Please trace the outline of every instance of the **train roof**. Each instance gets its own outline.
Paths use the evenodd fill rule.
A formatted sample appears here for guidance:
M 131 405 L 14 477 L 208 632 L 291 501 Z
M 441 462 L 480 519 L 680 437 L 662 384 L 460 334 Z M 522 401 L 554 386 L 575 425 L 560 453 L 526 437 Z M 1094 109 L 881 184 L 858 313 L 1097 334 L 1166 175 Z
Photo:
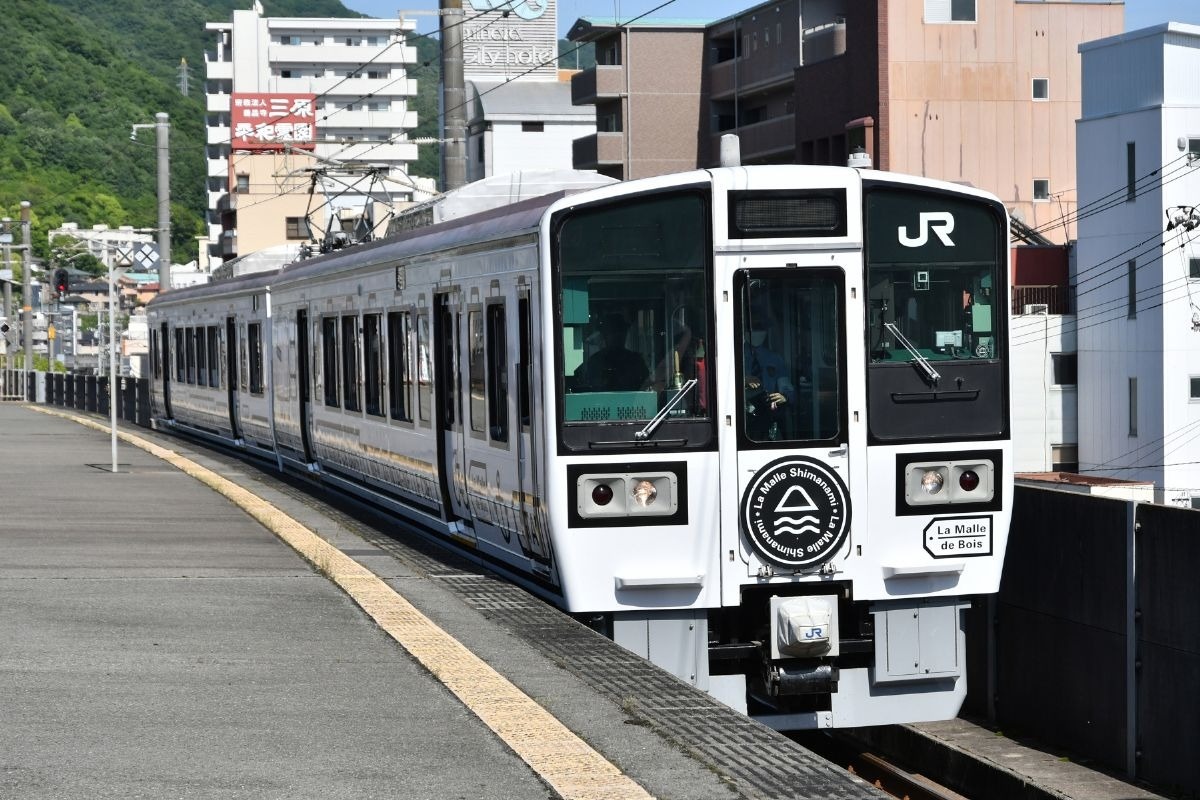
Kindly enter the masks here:
M 162 293 L 148 304 L 151 308 L 202 297 L 232 293 L 236 294 L 311 277 L 398 259 L 412 258 L 423 254 L 459 246 L 467 246 L 536 232 L 545 210 L 570 192 L 560 191 L 418 229 L 289 264 L 277 270 L 252 274 Z

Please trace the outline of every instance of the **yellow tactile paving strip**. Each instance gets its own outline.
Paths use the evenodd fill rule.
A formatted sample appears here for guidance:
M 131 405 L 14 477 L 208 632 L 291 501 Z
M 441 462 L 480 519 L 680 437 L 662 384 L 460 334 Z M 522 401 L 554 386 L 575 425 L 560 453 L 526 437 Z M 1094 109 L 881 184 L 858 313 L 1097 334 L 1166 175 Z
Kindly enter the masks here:
M 616 800 L 652 798 L 650 794 L 563 725 L 556 718 L 420 612 L 381 579 L 279 509 L 245 489 L 181 455 L 135 435 L 118 431 L 119 438 L 169 463 L 217 491 L 251 515 L 346 592 L 383 629 L 445 685 L 507 745 L 565 800 Z M 29 408 L 108 433 L 108 426 L 86 418 L 30 404 Z

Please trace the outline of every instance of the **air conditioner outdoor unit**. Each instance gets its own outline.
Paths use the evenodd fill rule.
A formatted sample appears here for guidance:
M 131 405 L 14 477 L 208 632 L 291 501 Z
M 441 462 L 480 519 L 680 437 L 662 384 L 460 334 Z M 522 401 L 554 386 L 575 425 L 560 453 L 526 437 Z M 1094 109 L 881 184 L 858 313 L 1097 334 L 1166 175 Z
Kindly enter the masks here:
M 1036 304 L 1026 304 L 1024 307 L 1024 315 L 1045 315 L 1049 313 L 1049 308 L 1048 304 L 1038 303 Z

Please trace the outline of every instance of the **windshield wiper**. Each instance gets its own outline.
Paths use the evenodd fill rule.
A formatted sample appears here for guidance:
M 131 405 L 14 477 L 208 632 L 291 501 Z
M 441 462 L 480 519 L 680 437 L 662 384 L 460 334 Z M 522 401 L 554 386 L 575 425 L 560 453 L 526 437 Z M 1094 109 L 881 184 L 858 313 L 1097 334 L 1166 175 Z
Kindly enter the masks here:
M 655 417 L 648 422 L 644 428 L 634 434 L 635 441 L 642 442 L 646 441 L 662 423 L 670 413 L 698 383 L 698 379 L 692 378 L 687 381 Z
M 895 338 L 897 342 L 913 356 L 913 361 L 926 376 L 931 385 L 936 385 L 940 379 L 940 375 L 932 365 L 912 344 L 900 331 L 894 323 L 886 322 L 884 326 Z

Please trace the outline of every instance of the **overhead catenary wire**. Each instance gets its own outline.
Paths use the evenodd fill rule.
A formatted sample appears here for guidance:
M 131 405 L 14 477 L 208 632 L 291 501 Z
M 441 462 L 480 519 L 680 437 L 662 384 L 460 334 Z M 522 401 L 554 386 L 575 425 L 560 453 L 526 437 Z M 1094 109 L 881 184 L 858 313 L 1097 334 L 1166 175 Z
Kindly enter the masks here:
M 541 61 L 524 71 L 508 78 L 494 86 L 476 95 L 477 99 L 498 90 L 519 79 L 551 63 L 556 63 L 561 58 L 572 54 L 585 46 L 583 43 L 575 47 L 557 55 L 551 59 Z M 617 22 L 615 27 L 622 27 L 627 26 L 676 2 L 676 0 L 664 0 L 666 1 L 636 16 L 622 22 Z M 457 110 L 466 106 L 469 102 L 466 101 L 441 112 L 443 116 L 450 111 Z M 378 144 L 359 155 L 361 157 L 381 146 L 391 143 L 390 140 Z

